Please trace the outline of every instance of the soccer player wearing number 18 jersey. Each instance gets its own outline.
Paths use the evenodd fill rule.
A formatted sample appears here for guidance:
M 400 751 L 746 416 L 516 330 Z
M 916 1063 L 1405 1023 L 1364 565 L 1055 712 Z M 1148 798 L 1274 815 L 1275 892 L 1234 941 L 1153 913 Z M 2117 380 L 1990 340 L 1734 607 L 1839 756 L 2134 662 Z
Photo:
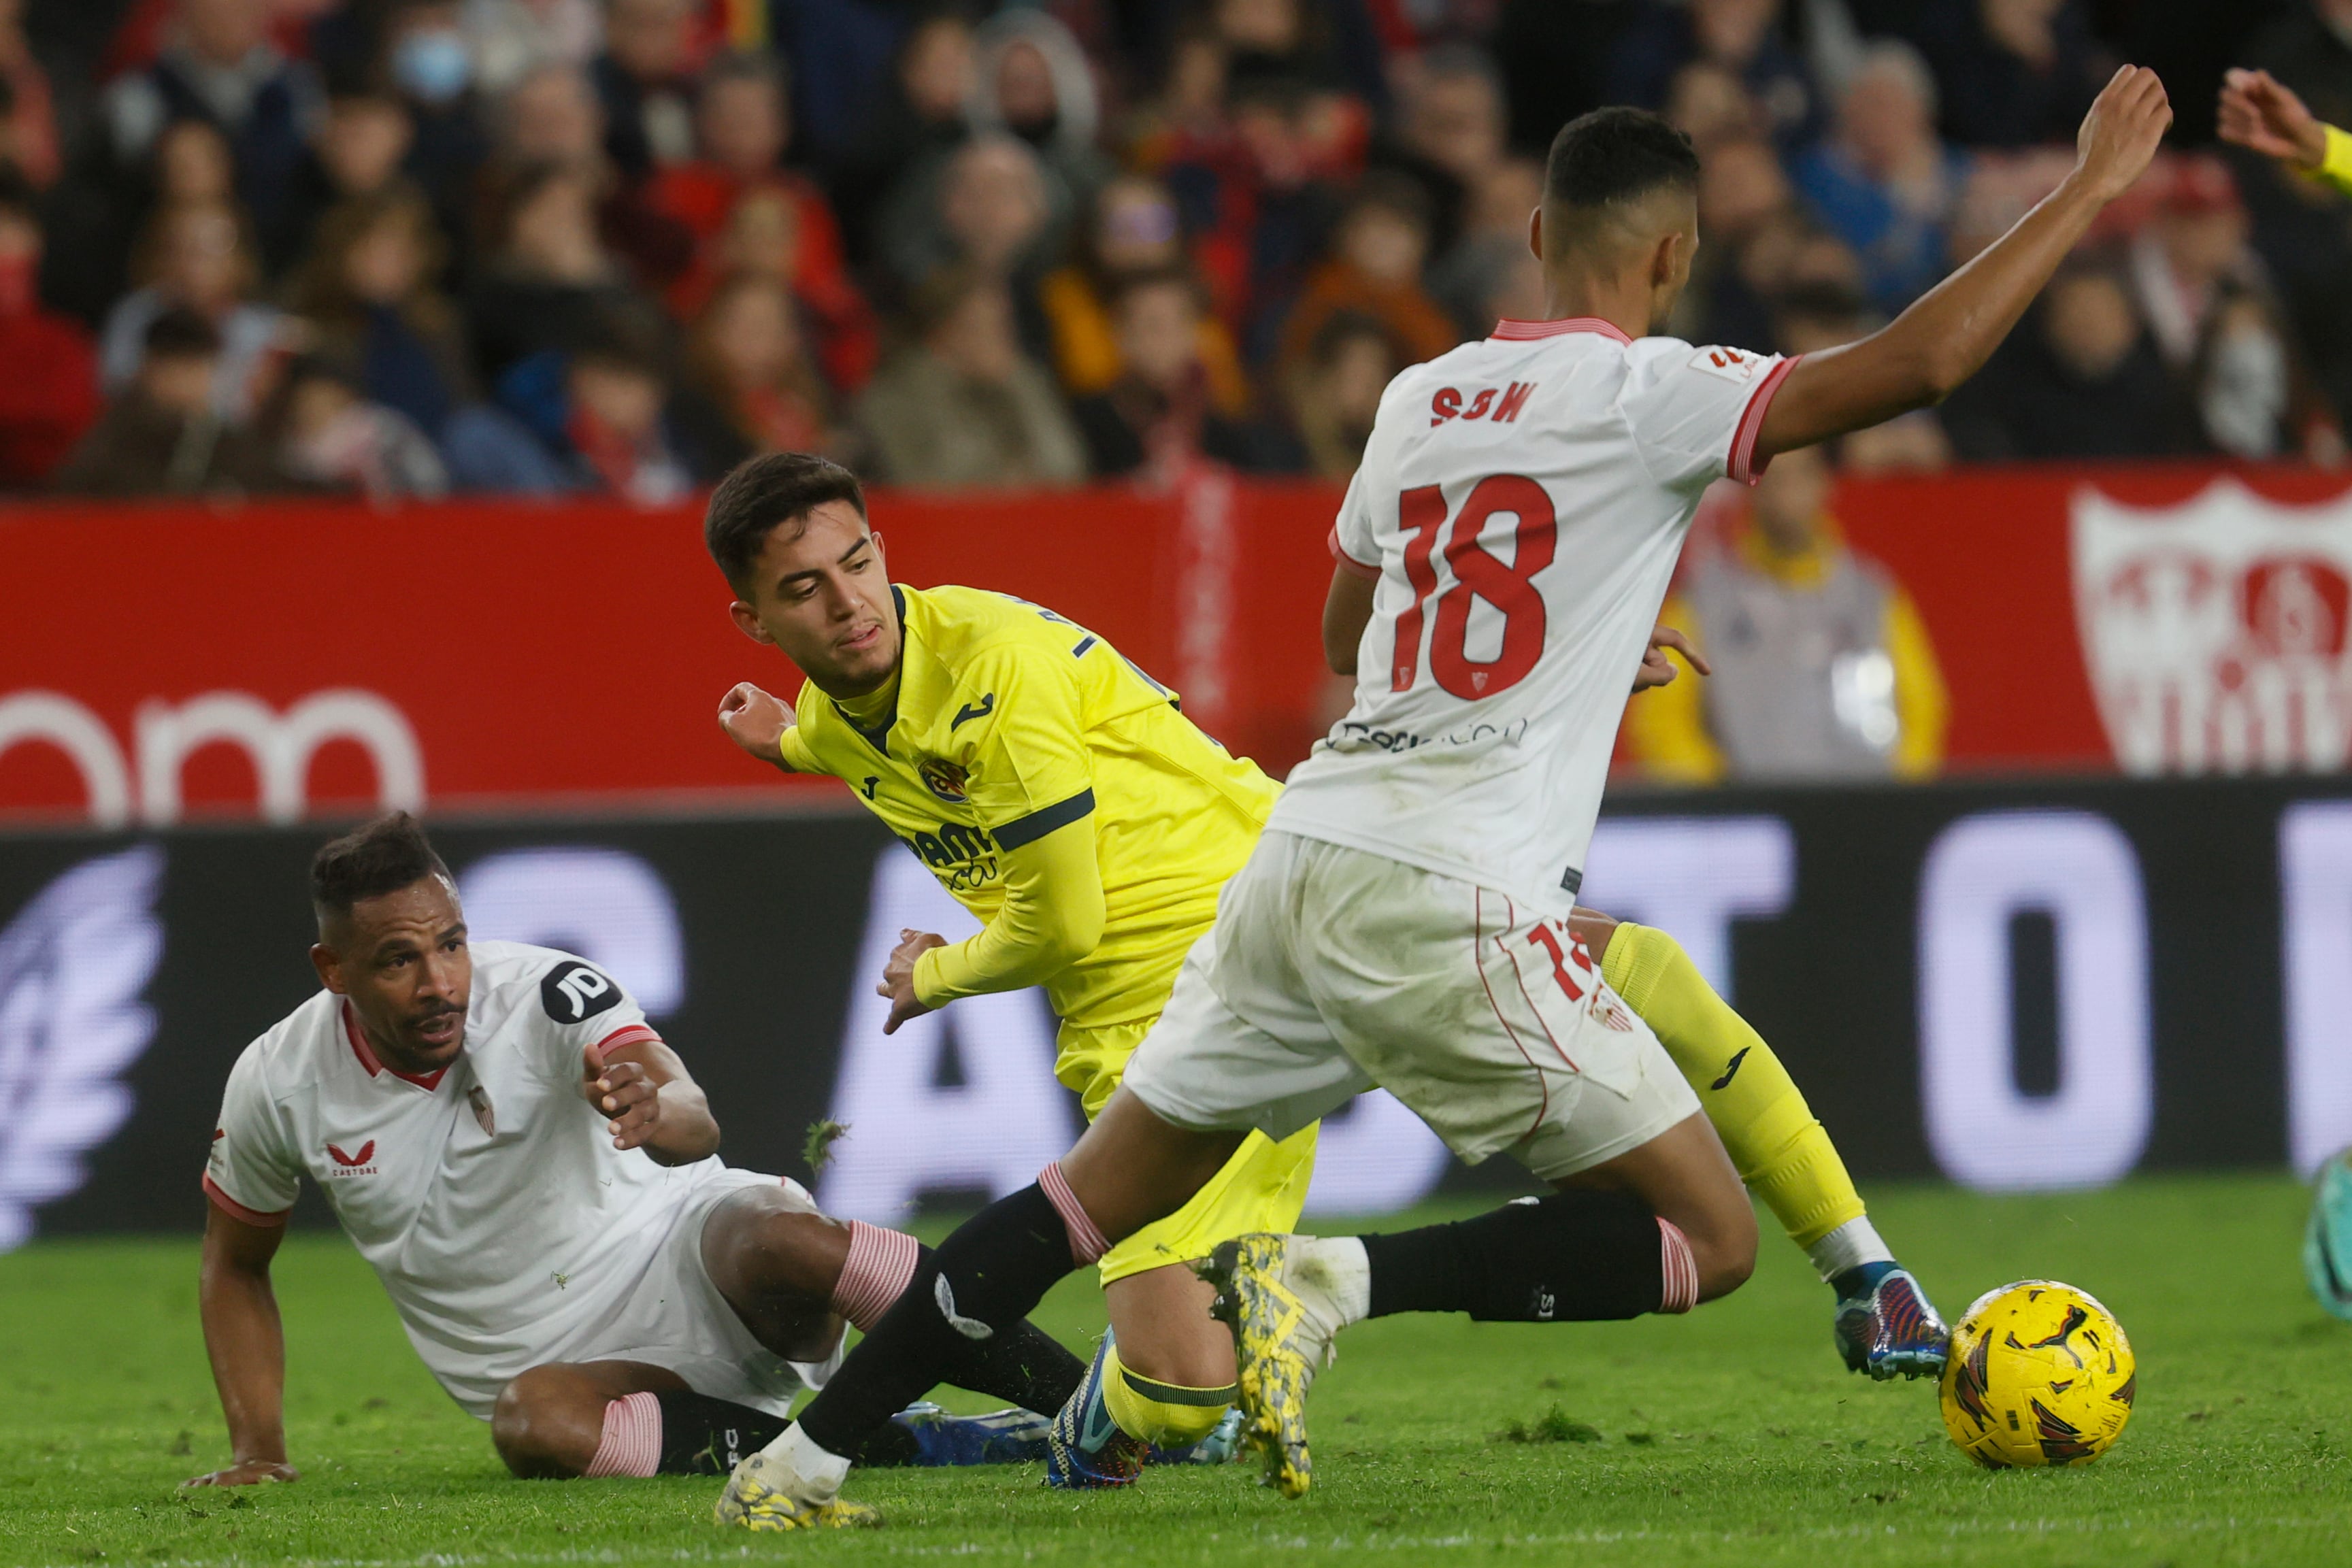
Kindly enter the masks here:
M 793 1524 L 840 1521 L 846 1433 L 928 1384 L 961 1339 L 1016 1322 L 1058 1278 L 1187 1200 L 1251 1133 L 1279 1138 L 1379 1082 L 1470 1159 L 1507 1151 L 1554 1189 L 1469 1220 L 1395 1234 L 1320 1239 L 1263 1233 L 1222 1244 L 1208 1271 L 1234 1334 L 1247 1436 L 1286 1496 L 1307 1490 L 1307 1393 L 1336 1335 L 1364 1317 L 1435 1310 L 1508 1322 L 1603 1319 L 1684 1310 L 1738 1287 L 1753 1266 L 1755 1221 L 1730 1158 L 1654 1032 L 1561 952 L 1620 716 L 1683 538 L 1707 484 L 1749 476 L 1775 452 L 1812 444 L 1939 400 L 1981 366 L 2101 211 L 2143 173 L 2171 117 L 2154 73 L 2126 67 L 2084 120 L 2074 172 L 2006 235 L 1874 337 L 1795 362 L 1654 337 L 1690 277 L 1699 164 L 1687 139 L 1653 114 L 1605 109 L 1569 124 L 1554 141 L 1530 240 L 1544 267 L 1548 319 L 1464 347 L 1391 382 L 1339 528 L 1326 643 L 1356 644 L 1356 706 L 1334 738 L 1299 768 L 1112 1098 L 1067 1156 L 950 1235 L 933 1260 L 934 1289 L 904 1292 L 786 1435 L 737 1469 L 721 1506 Z

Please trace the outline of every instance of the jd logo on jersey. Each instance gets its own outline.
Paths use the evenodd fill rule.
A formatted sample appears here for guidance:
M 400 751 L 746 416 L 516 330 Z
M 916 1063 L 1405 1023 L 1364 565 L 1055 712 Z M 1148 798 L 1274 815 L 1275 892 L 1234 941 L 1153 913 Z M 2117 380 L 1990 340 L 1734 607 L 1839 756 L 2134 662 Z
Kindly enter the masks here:
M 549 1017 L 559 1024 L 576 1024 L 611 1009 L 621 999 L 620 987 L 584 962 L 570 960 L 552 968 L 542 980 L 541 988 L 542 1005 Z
M 940 758 L 924 758 L 918 766 L 919 776 L 935 796 L 947 803 L 959 805 L 966 803 L 969 774 L 964 768 Z

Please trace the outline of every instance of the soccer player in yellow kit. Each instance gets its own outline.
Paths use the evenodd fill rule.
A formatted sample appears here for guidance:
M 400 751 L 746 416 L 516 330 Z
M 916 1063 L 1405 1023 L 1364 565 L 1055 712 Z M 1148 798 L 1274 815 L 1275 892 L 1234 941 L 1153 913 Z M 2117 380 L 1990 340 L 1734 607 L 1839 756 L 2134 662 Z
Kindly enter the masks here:
M 842 777 L 985 926 L 957 945 L 909 931 L 885 967 L 887 1029 L 961 997 L 1043 984 L 1061 1022 L 1056 1075 L 1094 1115 L 1164 1004 L 1187 950 L 1213 920 L 1219 889 L 1247 858 L 1279 788 L 1252 763 L 1229 754 L 1181 715 L 1177 699 L 1097 636 L 1039 605 L 974 589 L 892 586 L 855 476 L 821 457 L 784 453 L 753 460 L 731 475 L 709 503 L 706 542 L 739 596 L 730 612 L 747 635 L 782 649 L 808 677 L 794 706 L 744 683 L 727 694 L 719 721 L 747 753 L 791 770 Z M 1666 934 L 1594 916 L 1578 925 L 1626 1002 L 1648 1019 L 1717 1121 L 1743 1177 L 1770 1204 L 1842 1295 L 1838 1338 L 1850 1364 L 1881 1377 L 1940 1369 L 1942 1328 L 1879 1241 L 1837 1154 L 1769 1047 L 1716 995 Z M 1099 1263 L 1111 1327 L 1086 1383 L 1057 1420 L 1048 1479 L 1064 1485 L 1123 1485 L 1138 1473 L 1149 1447 L 1183 1448 L 1211 1432 L 1234 1396 L 1231 1338 L 1207 1312 L 1210 1291 L 1184 1265 L 1234 1235 L 1294 1227 L 1312 1173 L 1313 1126 L 1278 1144 L 1254 1134 L 1190 1204 L 1104 1253 Z M 912 1281 L 911 1271 L 877 1283 L 890 1297 Z

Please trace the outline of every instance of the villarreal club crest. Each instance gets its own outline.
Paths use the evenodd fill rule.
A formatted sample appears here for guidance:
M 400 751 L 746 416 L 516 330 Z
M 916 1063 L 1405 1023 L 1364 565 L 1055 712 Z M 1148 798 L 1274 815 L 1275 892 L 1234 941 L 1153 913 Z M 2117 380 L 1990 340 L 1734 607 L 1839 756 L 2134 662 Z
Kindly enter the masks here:
M 1979 1464 L 1993 1469 L 2084 1464 L 2113 1445 L 2129 1417 L 2136 1389 L 2136 1359 L 2120 1324 L 2095 1297 L 2071 1286 L 2052 1281 L 2026 1281 L 1994 1290 L 1973 1302 L 1954 1330 L 1940 1391 L 1942 1417 L 1954 1442 Z

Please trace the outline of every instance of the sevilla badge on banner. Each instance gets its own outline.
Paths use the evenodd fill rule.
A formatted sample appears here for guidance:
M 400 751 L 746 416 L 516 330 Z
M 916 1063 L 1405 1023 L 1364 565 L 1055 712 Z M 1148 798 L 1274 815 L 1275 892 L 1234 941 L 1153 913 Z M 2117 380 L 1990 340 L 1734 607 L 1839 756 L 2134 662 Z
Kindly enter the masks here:
M 2225 477 L 2178 507 L 2143 508 L 2125 505 L 2086 487 L 2072 500 L 2072 549 L 2079 633 L 2103 723 L 2120 766 L 2138 775 L 2332 770 L 2343 768 L 2352 748 L 2352 668 L 2347 668 L 2347 608 L 2352 608 L 2352 493 L 2315 507 L 2288 507 L 2267 499 Z

